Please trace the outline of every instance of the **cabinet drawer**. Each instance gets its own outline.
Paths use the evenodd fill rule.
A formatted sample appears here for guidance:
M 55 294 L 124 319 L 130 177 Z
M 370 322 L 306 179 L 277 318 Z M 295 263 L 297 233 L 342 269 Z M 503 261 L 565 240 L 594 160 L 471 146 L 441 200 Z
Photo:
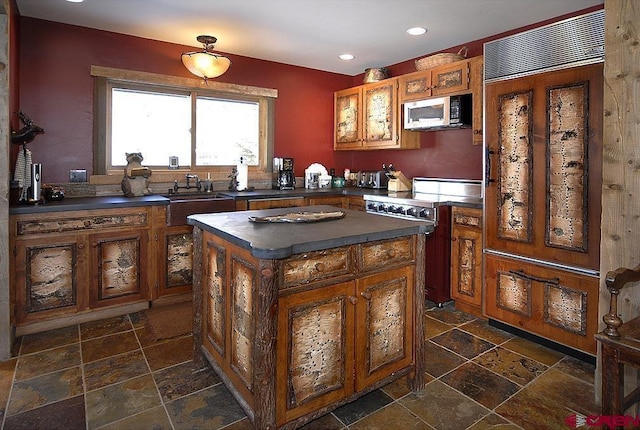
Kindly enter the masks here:
M 452 207 L 452 222 L 453 226 L 462 226 L 471 228 L 482 229 L 482 212 L 480 209 L 468 208 Z
M 21 236 L 36 234 L 41 234 L 86 231 L 101 230 L 113 228 L 146 227 L 149 225 L 149 218 L 148 214 L 144 209 L 136 212 L 126 211 L 100 211 L 99 213 L 88 215 L 77 215 L 72 212 L 64 213 L 56 213 L 51 216 L 41 216 L 37 218 L 18 218 L 16 224 L 16 235 Z
M 524 330 L 554 341 L 592 354 L 596 354 L 596 343 L 594 337 L 597 328 L 599 291 L 599 278 L 575 273 L 522 261 L 486 255 L 486 291 L 485 304 L 487 316 Z
M 364 244 L 359 245 L 359 262 L 361 271 L 366 271 L 380 269 L 389 266 L 414 260 L 415 256 L 415 250 L 413 237 L 411 236 L 396 239 Z
M 287 288 L 303 284 L 306 284 L 343 275 L 353 274 L 354 270 L 354 266 L 352 254 L 350 247 L 343 247 L 333 249 L 296 255 L 284 261 L 283 266 L 283 288 Z

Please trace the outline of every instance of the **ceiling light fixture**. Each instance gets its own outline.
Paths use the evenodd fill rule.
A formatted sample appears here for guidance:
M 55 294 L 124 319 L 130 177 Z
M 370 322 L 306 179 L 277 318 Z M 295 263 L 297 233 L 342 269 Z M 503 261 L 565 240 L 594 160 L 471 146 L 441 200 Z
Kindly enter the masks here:
M 354 59 L 354 56 L 351 54 L 342 54 L 338 57 L 342 60 L 350 60 Z
M 409 28 L 406 32 L 410 35 L 416 36 L 425 34 L 427 31 L 425 28 L 421 27 L 412 27 L 414 28 Z
M 197 36 L 197 41 L 203 44 L 203 50 L 193 52 L 183 53 L 181 57 L 183 63 L 188 70 L 193 74 L 204 79 L 205 83 L 209 79 L 217 77 L 225 73 L 228 69 L 231 63 L 229 58 L 211 51 L 217 39 L 216 37 L 204 35 Z

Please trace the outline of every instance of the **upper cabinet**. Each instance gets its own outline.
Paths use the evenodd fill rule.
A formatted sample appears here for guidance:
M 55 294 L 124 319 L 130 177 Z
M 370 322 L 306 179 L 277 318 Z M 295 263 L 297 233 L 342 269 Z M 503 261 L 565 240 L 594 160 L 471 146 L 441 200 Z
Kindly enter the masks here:
M 398 82 L 397 78 L 393 78 L 336 92 L 334 96 L 335 127 L 334 144 L 334 150 L 406 149 L 414 149 L 419 148 L 419 135 L 404 130 L 401 123 L 401 112 L 398 100 Z
M 415 72 L 378 82 L 345 89 L 334 94 L 335 129 L 334 140 L 334 150 L 420 149 L 420 132 L 404 130 L 402 119 L 402 106 L 404 102 L 446 95 L 467 94 L 471 93 L 473 97 L 473 145 L 480 145 L 483 141 L 482 120 L 483 86 L 483 57 L 479 56 L 432 68 L 428 70 Z
M 430 97 L 468 92 L 470 85 L 469 79 L 470 73 L 470 60 L 463 60 L 436 67 L 428 70 L 420 71 L 404 75 L 398 78 L 400 83 L 400 102 L 404 103 L 405 101 L 418 100 Z

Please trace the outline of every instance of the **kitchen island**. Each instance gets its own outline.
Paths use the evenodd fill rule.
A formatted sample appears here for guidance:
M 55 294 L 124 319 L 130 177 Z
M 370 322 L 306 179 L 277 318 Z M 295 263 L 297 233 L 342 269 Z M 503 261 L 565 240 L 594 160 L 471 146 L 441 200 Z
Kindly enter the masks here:
M 188 217 L 188 223 L 194 226 L 194 328 L 195 362 L 207 360 L 234 395 L 255 427 L 261 429 L 294 428 L 407 374 L 410 388 L 417 391 L 424 387 L 423 327 L 424 307 L 424 263 L 424 257 L 425 235 L 434 228 L 427 223 L 402 220 L 346 210 L 343 217 L 319 222 L 253 222 L 248 218 L 284 215 L 295 212 L 335 214 L 336 208 L 329 206 L 305 207 L 195 215 Z

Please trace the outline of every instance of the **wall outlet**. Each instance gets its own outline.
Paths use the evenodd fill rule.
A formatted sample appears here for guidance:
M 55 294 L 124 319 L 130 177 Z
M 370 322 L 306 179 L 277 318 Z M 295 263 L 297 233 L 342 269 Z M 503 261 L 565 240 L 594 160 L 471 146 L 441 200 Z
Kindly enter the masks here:
M 86 182 L 87 180 L 87 170 L 85 169 L 73 169 L 69 171 L 69 182 Z

